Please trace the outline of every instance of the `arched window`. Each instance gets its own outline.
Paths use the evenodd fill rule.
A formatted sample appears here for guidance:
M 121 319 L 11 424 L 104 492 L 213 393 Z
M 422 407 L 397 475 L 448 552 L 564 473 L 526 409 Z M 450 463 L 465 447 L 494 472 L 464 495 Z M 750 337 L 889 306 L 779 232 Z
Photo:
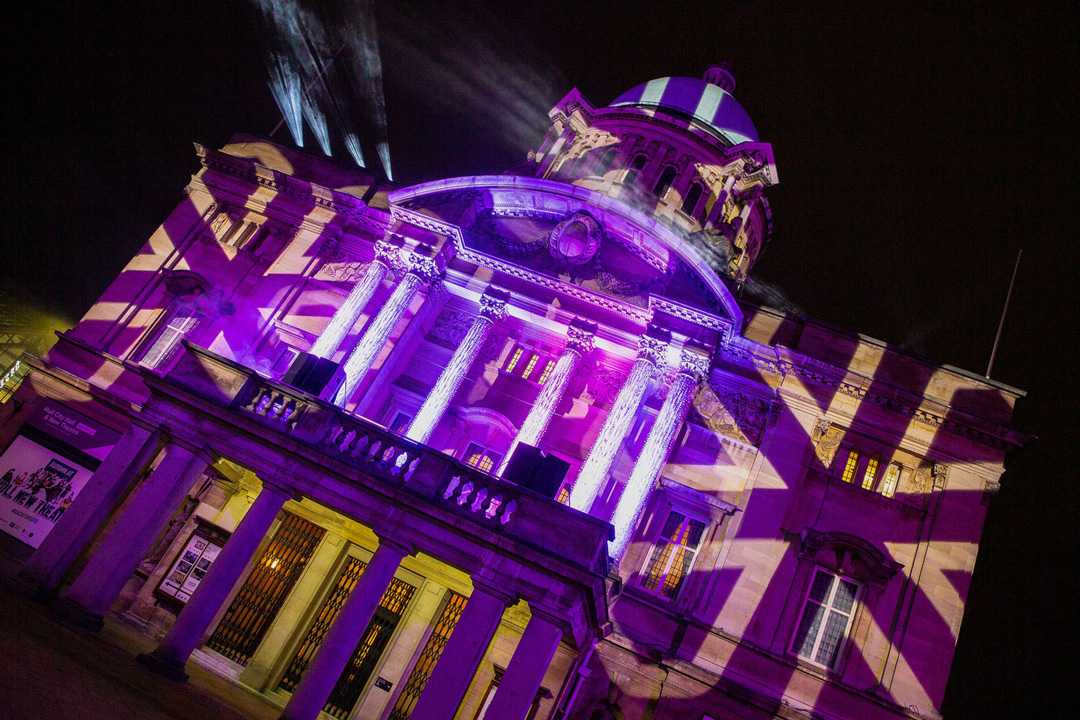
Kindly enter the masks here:
M 674 182 L 677 172 L 675 166 L 668 166 L 662 172 L 654 188 L 654 193 L 657 197 L 662 199 L 666 194 Z
M 695 215 L 699 201 L 702 195 L 703 189 L 702 184 L 695 182 L 690 186 L 681 208 L 683 212 L 691 216 Z
M 623 181 L 625 185 L 631 185 L 635 184 L 641 171 L 645 166 L 647 162 L 647 156 L 643 153 L 635 156 L 632 161 L 630 167 Z

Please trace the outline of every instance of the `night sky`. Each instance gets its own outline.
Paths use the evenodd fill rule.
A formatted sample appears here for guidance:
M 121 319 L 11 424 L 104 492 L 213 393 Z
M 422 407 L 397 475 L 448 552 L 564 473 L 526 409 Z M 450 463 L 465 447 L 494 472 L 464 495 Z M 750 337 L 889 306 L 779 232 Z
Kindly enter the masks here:
M 945 709 L 946 717 L 1056 716 L 1069 707 L 1063 682 L 1077 662 L 1066 642 L 1077 600 L 1079 463 L 1074 345 L 1077 336 L 1075 159 L 1079 22 L 1065 10 L 1049 12 L 1021 2 L 1006 10 L 899 10 L 882 15 L 862 4 L 832 13 L 763 2 L 660 3 L 637 14 L 629 3 L 434 4 L 408 11 L 389 1 L 377 9 L 393 169 L 402 183 L 518 166 L 543 133 L 546 110 L 574 84 L 597 106 L 644 80 L 667 75 L 699 76 L 709 64 L 728 59 L 734 66 L 738 98 L 775 151 L 781 184 L 769 192 L 776 232 L 755 272 L 810 316 L 864 333 L 944 363 L 984 372 L 1016 253 L 1025 251 L 993 378 L 1029 391 L 1016 414 L 1019 427 L 1039 438 L 1013 457 L 989 516 Z M 250 6 L 244 2 L 32 4 L 16 10 L 8 52 L 6 211 L 3 270 L 51 311 L 74 320 L 87 308 L 171 209 L 196 166 L 191 141 L 220 146 L 235 131 L 266 135 L 280 119 L 269 93 Z

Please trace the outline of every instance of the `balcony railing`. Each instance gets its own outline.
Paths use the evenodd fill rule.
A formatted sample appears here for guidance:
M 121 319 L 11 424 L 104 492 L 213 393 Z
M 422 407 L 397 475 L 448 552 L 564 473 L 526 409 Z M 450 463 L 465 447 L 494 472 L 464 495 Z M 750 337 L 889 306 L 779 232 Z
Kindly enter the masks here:
M 365 477 L 406 487 L 436 505 L 496 531 L 516 536 L 587 566 L 606 561 L 610 525 L 511 482 L 494 477 L 430 447 L 397 434 L 376 423 L 349 414 L 342 409 L 302 391 L 261 376 L 240 364 L 187 343 L 185 354 L 163 378 L 165 383 L 196 395 L 339 462 L 360 470 Z

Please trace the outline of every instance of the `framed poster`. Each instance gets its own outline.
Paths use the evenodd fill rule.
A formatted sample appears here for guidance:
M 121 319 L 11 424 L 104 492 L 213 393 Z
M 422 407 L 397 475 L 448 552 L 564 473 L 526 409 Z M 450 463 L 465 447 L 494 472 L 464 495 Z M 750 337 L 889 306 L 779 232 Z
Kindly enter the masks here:
M 43 445 L 20 431 L 0 458 L 0 529 L 34 548 L 38 547 L 60 519 L 92 475 L 92 470 Z
M 192 533 L 155 590 L 155 594 L 167 604 L 182 606 L 189 600 L 217 558 L 230 534 L 219 527 L 201 521 Z

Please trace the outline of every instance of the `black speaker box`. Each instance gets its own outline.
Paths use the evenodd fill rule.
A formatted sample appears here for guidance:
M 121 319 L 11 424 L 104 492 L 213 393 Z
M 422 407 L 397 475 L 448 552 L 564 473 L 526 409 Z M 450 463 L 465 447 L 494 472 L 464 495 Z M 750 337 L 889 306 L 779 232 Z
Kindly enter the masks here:
M 502 477 L 550 498 L 554 498 L 569 468 L 569 463 L 538 448 L 522 443 L 517 446 Z
M 295 358 L 283 377 L 281 382 L 313 395 L 323 397 L 328 393 L 335 392 L 342 379 L 338 364 L 328 359 L 318 357 L 309 353 L 301 352 Z

